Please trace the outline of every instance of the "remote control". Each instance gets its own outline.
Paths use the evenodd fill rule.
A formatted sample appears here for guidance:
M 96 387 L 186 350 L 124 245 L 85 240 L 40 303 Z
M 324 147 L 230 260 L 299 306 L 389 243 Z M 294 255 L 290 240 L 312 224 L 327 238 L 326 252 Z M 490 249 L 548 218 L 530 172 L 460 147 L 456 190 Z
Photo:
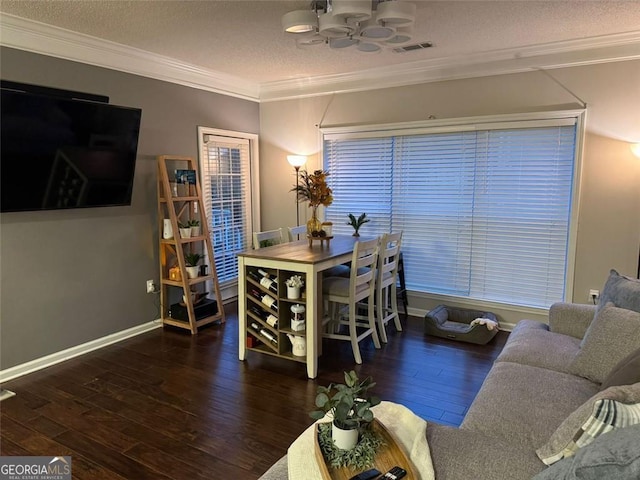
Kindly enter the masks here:
M 380 471 L 374 468 L 363 472 L 350 478 L 349 480 L 371 480 L 381 475 Z
M 395 480 L 400 479 L 406 476 L 406 470 L 398 466 L 393 467 L 393 468 L 383 475 L 379 477 L 379 480 Z

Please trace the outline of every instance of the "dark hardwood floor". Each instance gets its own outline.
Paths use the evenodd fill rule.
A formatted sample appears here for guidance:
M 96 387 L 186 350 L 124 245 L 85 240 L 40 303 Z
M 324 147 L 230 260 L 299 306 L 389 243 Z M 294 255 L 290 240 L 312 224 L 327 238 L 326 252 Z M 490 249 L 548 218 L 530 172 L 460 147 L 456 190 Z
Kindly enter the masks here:
M 288 445 L 312 422 L 307 413 L 313 408 L 316 386 L 342 380 L 344 370 L 355 369 L 362 376 L 371 375 L 378 382 L 375 391 L 382 399 L 402 403 L 427 420 L 452 425 L 459 424 L 509 334 L 501 332 L 488 346 L 477 346 L 423 336 L 422 319 L 413 316 L 403 321 L 404 331 L 398 334 L 391 325 L 389 343 L 377 351 L 370 340 L 363 341 L 363 365 L 356 366 L 348 342 L 325 341 L 317 380 L 307 380 L 305 365 L 250 352 L 246 362 L 239 362 L 237 355 L 238 330 L 235 304 L 226 307 L 227 323 L 202 329 L 197 336 L 169 328 L 159 329 L 6 383 L 3 387 L 18 394 L 0 403 L 0 455 L 71 455 L 73 459 L 73 477 L 80 479 L 196 479 L 227 478 L 236 480 L 256 479 L 286 452 Z

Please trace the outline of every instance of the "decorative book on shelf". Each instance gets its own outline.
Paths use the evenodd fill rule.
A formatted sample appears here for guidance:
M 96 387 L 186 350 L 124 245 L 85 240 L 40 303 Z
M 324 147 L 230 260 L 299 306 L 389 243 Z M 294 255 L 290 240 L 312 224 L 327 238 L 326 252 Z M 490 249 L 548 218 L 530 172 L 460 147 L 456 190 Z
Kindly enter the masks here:
M 183 193 L 184 196 L 197 196 L 196 187 L 196 171 L 191 169 L 176 169 L 175 172 L 175 179 L 178 186 L 178 191 Z

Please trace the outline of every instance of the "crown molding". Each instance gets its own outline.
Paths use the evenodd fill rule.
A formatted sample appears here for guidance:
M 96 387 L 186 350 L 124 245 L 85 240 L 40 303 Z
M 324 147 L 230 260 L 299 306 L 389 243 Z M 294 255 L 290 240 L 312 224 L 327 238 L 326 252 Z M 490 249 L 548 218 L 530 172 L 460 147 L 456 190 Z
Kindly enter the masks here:
M 8 14 L 1 14 L 0 19 L 0 44 L 4 46 L 134 74 L 253 101 L 263 102 L 350 92 L 354 92 L 448 80 L 517 73 L 529 71 L 636 59 L 640 59 L 640 31 L 636 31 L 532 46 L 420 61 L 343 74 L 320 76 L 257 84 L 237 77 L 206 69 L 138 49 Z M 397 55 L 412 55 L 408 52 Z
M 343 74 L 320 76 L 260 84 L 260 98 L 262 102 L 386 88 L 449 80 L 527 72 L 528 71 L 640 59 L 640 31 L 622 33 L 561 42 L 556 42 L 518 48 L 504 49 L 468 55 L 462 55 L 414 62 Z
M 253 101 L 258 101 L 259 85 L 243 79 L 181 62 L 174 59 L 124 45 L 8 14 L 1 14 L 0 19 L 0 45 L 36 53 L 120 71 Z

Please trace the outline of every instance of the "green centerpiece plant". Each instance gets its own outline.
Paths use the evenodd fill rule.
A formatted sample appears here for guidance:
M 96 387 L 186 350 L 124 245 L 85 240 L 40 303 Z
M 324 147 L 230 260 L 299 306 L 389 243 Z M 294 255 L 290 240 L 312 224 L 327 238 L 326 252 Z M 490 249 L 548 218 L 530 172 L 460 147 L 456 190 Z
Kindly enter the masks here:
M 350 213 L 348 214 L 349 222 L 346 223 L 354 228 L 354 232 L 353 236 L 358 237 L 360 236 L 359 229 L 366 223 L 370 222 L 370 219 L 367 218 L 366 213 L 362 213 L 357 219 L 353 214 Z

